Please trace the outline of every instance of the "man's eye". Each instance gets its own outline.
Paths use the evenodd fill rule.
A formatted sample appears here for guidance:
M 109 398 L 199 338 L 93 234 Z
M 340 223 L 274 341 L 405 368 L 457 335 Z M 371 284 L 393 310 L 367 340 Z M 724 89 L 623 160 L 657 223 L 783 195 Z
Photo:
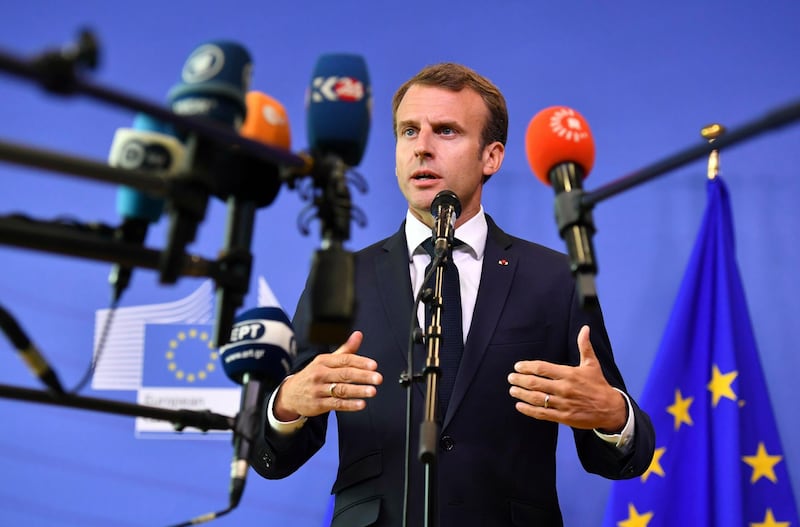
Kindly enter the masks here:
M 452 135 L 456 133 L 454 129 L 449 127 L 444 127 L 440 128 L 439 133 L 443 135 Z
M 405 137 L 411 137 L 415 135 L 417 131 L 412 128 L 406 128 L 401 131 L 401 135 Z

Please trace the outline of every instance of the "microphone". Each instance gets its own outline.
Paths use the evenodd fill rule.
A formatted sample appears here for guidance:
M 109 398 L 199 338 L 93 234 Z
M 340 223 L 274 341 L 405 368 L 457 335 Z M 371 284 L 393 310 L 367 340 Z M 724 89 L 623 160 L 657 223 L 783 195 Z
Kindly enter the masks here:
M 214 343 L 217 347 L 223 345 L 225 336 L 233 321 L 235 310 L 241 307 L 248 289 L 252 258 L 250 253 L 256 209 L 271 204 L 279 192 L 282 183 L 279 166 L 265 163 L 248 156 L 237 156 L 233 151 L 225 164 L 226 175 L 227 215 L 224 244 L 220 256 L 225 262 L 225 269 L 233 273 L 238 280 L 217 285 Z M 246 118 L 238 133 L 244 137 L 274 147 L 290 149 L 291 138 L 288 117 L 284 106 L 269 95 L 251 90 L 246 96 Z
M 168 103 L 176 114 L 206 117 L 214 121 L 239 129 L 246 115 L 245 94 L 249 88 L 252 72 L 252 62 L 250 54 L 243 46 L 231 41 L 210 41 L 200 45 L 192 51 L 184 64 L 181 74 L 181 80 L 168 92 Z
M 188 57 L 182 70 L 180 82 L 168 92 L 168 102 L 173 111 L 178 114 L 206 118 L 238 130 L 244 120 L 245 112 L 245 94 L 249 86 L 252 69 L 252 63 L 249 52 L 239 44 L 226 41 L 212 41 L 199 45 Z M 181 270 L 186 246 L 194 241 L 199 223 L 204 219 L 209 197 L 209 187 L 213 190 L 225 183 L 212 172 L 219 158 L 219 149 L 213 142 L 184 130 L 179 130 L 192 159 L 191 168 L 186 177 L 175 181 L 175 186 L 180 190 L 168 204 L 170 220 L 167 245 L 161 256 L 160 267 L 160 281 L 167 284 L 176 282 Z
M 559 233 L 566 243 L 572 272 L 577 282 L 581 306 L 597 303 L 597 294 L 593 278 L 597 272 L 592 239 L 595 230 L 590 210 L 585 210 L 580 201 L 583 195 L 582 182 L 593 166 L 595 153 L 594 143 L 589 126 L 584 117 L 570 107 L 554 106 L 542 110 L 530 121 L 526 133 L 526 152 L 529 164 L 536 177 L 544 183 L 553 187 L 556 193 L 555 212 Z
M 275 200 L 283 182 L 279 165 L 264 162 L 249 156 L 236 156 L 234 153 L 228 161 L 232 161 L 231 166 L 225 167 L 228 172 L 225 183 L 227 187 L 223 193 L 227 196 L 236 195 L 255 203 L 258 208 L 270 205 Z M 285 107 L 276 99 L 265 93 L 257 91 L 251 91 L 246 94 L 246 117 L 239 131 L 241 136 L 274 148 L 291 149 L 291 133 L 289 120 Z
M 132 128 L 121 128 L 116 131 L 109 154 L 109 165 L 117 168 L 158 172 L 171 176 L 183 169 L 185 157 L 185 150 L 182 144 L 176 139 L 174 130 L 170 125 L 162 123 L 142 113 L 135 115 Z M 114 231 L 116 240 L 143 246 L 150 223 L 158 222 L 164 207 L 164 200 L 128 186 L 122 186 L 117 191 L 116 206 L 117 214 L 123 218 L 123 223 Z M 112 291 L 112 302 L 117 303 L 130 282 L 133 268 L 120 264 L 114 264 L 108 278 Z
M 348 167 L 358 165 L 364 154 L 370 125 L 371 109 L 371 86 L 365 61 L 361 56 L 350 54 L 326 54 L 318 57 L 307 93 L 307 137 L 314 161 L 312 175 L 320 196 L 315 197 L 322 226 L 322 243 L 312 259 L 312 268 L 309 278 L 311 313 L 308 338 L 313 343 L 333 345 L 343 342 L 350 334 L 355 308 L 354 276 L 355 268 L 353 254 L 343 248 L 343 242 L 349 239 L 352 204 L 345 177 Z
M 249 466 L 249 460 L 253 452 L 253 443 L 259 433 L 265 395 L 273 390 L 289 372 L 296 355 L 296 343 L 291 322 L 283 310 L 277 307 L 260 307 L 247 310 L 236 317 L 236 321 L 231 330 L 229 343 L 220 348 L 222 365 L 226 375 L 236 383 L 243 385 L 241 401 L 234 434 L 234 453 L 231 468 L 231 477 L 229 509 L 236 507 L 241 499 Z
M 431 205 L 431 213 L 434 218 L 434 225 L 432 234 L 434 246 L 434 257 L 439 258 L 445 255 L 453 243 L 456 219 L 461 214 L 461 206 L 460 201 L 456 194 L 450 190 L 442 190 L 434 198 Z
M 256 141 L 260 141 L 267 145 L 287 150 L 291 149 L 291 131 L 288 117 L 285 107 L 276 99 L 265 93 L 257 91 L 250 91 L 245 95 L 246 109 L 246 118 L 239 131 L 242 136 Z
M 311 151 L 317 153 L 332 153 L 341 158 L 344 163 L 350 166 L 357 166 L 363 157 L 369 132 L 372 104 L 370 80 L 365 61 L 361 56 L 352 54 L 324 54 L 319 57 L 314 68 L 307 96 L 307 136 Z
M 59 394 L 64 394 L 65 392 L 56 373 L 13 316 L 4 308 L 0 304 L 0 327 L 14 346 L 32 373 L 49 388 L 53 391 Z

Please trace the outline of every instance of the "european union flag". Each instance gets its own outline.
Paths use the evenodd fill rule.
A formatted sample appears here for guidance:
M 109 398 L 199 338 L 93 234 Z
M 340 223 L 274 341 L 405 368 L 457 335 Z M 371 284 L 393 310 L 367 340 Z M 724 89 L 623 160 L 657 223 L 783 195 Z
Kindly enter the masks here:
M 217 350 L 213 345 L 211 325 L 205 324 L 146 324 L 145 329 L 142 386 L 153 387 L 174 387 L 197 388 L 222 387 L 229 388 L 235 385 L 222 373 Z
M 656 451 L 650 467 L 640 478 L 615 482 L 605 514 L 604 527 L 798 527 L 798 518 L 787 467 L 767 391 L 735 257 L 734 232 L 728 193 L 722 180 L 718 176 L 708 182 L 708 202 L 700 231 L 674 307 L 641 400 L 642 406 L 649 412 L 656 430 Z

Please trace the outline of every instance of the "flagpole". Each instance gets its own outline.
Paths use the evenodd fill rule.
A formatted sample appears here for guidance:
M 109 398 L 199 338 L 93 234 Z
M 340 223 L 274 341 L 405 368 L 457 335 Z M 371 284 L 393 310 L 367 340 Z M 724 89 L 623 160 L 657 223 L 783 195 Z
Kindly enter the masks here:
M 714 148 L 709 154 L 707 173 L 708 180 L 713 180 L 719 175 L 720 163 L 719 149 Z M 715 122 L 714 124 L 706 126 L 701 129 L 701 136 L 707 139 L 710 144 L 713 144 L 714 140 L 721 136 L 726 130 L 724 126 Z
M 607 527 L 657 525 L 701 525 L 712 527 L 735 525 L 785 527 L 798 525 L 798 513 L 757 347 L 736 260 L 734 229 L 728 192 L 720 172 L 720 147 L 729 145 L 736 134 L 715 123 L 702 128 L 700 134 L 708 141 L 707 202 L 701 225 L 664 334 L 639 403 L 650 415 L 659 438 L 652 464 L 639 480 L 615 481 L 602 526 Z

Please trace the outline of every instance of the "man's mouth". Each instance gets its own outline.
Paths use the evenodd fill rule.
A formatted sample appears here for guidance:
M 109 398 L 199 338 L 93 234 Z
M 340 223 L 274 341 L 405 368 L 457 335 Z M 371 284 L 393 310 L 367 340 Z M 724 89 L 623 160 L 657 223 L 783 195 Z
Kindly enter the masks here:
M 421 181 L 437 179 L 437 177 L 435 174 L 428 172 L 418 172 L 420 173 L 415 173 L 412 177 L 413 180 Z

